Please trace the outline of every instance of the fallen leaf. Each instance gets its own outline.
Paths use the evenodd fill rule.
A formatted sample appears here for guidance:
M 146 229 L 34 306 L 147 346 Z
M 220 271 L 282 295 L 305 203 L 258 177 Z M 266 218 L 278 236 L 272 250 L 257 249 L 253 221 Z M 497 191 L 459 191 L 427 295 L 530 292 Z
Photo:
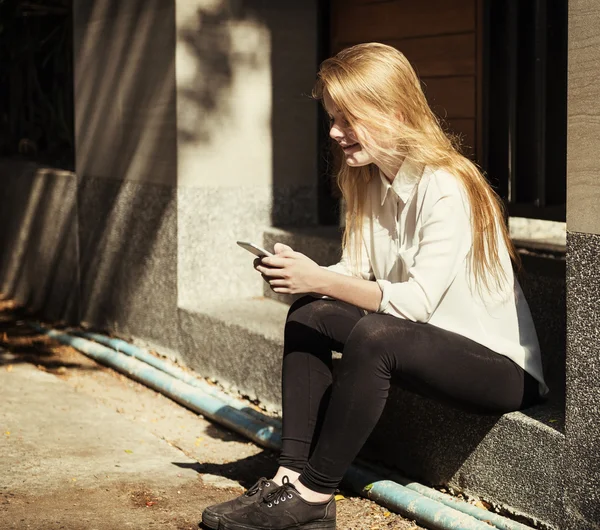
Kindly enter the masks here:
M 386 517 L 389 517 L 391 514 L 392 513 L 388 511 L 383 514 L 385 518 Z
M 549 423 L 555 423 L 559 420 L 555 419 L 551 419 L 550 418 Z
M 479 500 L 474 503 L 474 506 L 485 510 L 489 510 L 491 507 L 492 506 L 484 501 Z
M 343 495 L 339 494 L 335 496 L 335 501 L 340 501 L 345 500 L 345 497 Z
M 147 507 L 150 507 L 157 503 L 154 501 L 147 501 L 146 504 Z
M 9 432 L 11 431 L 5 431 L 4 435 L 8 437 L 9 437 L 11 433 Z
M 6 369 L 7 372 L 11 372 L 13 369 L 13 365 L 11 364 L 7 366 Z
M 132 450 L 126 449 L 123 451 L 129 454 L 132 454 L 133 452 Z

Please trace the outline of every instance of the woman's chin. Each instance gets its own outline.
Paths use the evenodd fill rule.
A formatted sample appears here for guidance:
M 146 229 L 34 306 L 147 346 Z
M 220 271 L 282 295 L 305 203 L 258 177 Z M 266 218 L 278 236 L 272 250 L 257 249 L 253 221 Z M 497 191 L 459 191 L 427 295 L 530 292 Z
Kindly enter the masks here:
M 347 165 L 351 167 L 359 167 L 367 165 L 373 161 L 367 156 L 360 156 L 348 155 L 345 160 Z

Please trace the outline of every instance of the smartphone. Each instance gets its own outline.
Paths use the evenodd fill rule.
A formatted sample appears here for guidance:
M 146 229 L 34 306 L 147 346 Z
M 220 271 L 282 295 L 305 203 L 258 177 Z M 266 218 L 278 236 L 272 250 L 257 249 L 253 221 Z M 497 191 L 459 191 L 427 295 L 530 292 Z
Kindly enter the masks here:
M 273 256 L 273 254 L 262 248 L 252 243 L 248 242 L 241 241 L 237 241 L 238 245 L 247 250 L 253 254 L 258 257 L 264 257 Z

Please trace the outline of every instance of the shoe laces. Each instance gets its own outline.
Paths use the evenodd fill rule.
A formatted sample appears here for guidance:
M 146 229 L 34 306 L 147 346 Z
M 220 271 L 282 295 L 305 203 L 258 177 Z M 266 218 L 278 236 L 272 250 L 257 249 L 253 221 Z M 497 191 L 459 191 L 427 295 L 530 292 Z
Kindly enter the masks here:
M 293 498 L 293 493 L 299 493 L 295 487 L 289 480 L 287 475 L 282 478 L 282 485 L 268 494 L 263 500 L 266 504 L 268 508 L 271 508 L 272 506 Z
M 252 496 L 261 491 L 266 487 L 270 486 L 271 482 L 265 478 L 263 477 L 258 480 L 254 485 L 245 492 L 245 495 L 249 497 Z

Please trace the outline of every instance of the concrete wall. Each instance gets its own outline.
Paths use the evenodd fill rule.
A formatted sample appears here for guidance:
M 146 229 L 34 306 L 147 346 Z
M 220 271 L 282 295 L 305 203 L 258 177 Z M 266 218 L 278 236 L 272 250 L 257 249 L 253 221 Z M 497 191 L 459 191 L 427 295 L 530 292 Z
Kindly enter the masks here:
M 76 152 L 80 293 L 80 317 L 85 323 L 131 336 L 174 353 L 178 348 L 178 306 L 194 311 L 214 301 L 227 298 L 261 296 L 262 284 L 250 265 L 251 257 L 234 244 L 237 239 L 260 241 L 265 228 L 274 224 L 314 224 L 316 220 L 317 148 L 316 142 L 317 104 L 309 98 L 317 66 L 316 1 L 297 3 L 215 0 L 134 0 L 122 3 L 116 0 L 74 1 Z
M 77 225 L 80 244 L 81 320 L 96 327 L 112 329 L 122 334 L 139 336 L 168 348 L 177 348 L 176 318 L 177 300 L 176 232 L 177 225 L 176 186 L 177 182 L 175 82 L 175 14 L 173 2 L 169 0 L 134 0 L 126 2 L 115 0 L 75 0 L 74 5 L 74 37 L 76 172 L 78 180 L 78 207 Z
M 565 466 L 568 476 L 568 486 L 565 493 L 565 504 L 568 515 L 568 530 L 599 528 L 600 522 L 600 411 L 598 404 L 600 400 L 600 344 L 600 180 L 597 175 L 600 164 L 600 35 L 600 5 L 593 0 L 570 0 L 569 5 L 569 37 L 567 191 L 567 240 L 568 248 L 567 271 L 567 392 L 565 433 L 567 438 L 567 446 Z
M 317 106 L 308 96 L 314 82 L 317 65 L 317 2 L 265 2 L 258 0 L 235 2 L 208 0 L 178 0 L 176 4 L 177 43 L 176 48 L 178 138 L 178 274 L 179 306 L 194 310 L 214 301 L 228 298 L 260 296 L 263 288 L 251 266 L 251 256 L 236 246 L 236 240 L 260 241 L 265 227 L 275 224 L 316 224 L 317 144 Z

